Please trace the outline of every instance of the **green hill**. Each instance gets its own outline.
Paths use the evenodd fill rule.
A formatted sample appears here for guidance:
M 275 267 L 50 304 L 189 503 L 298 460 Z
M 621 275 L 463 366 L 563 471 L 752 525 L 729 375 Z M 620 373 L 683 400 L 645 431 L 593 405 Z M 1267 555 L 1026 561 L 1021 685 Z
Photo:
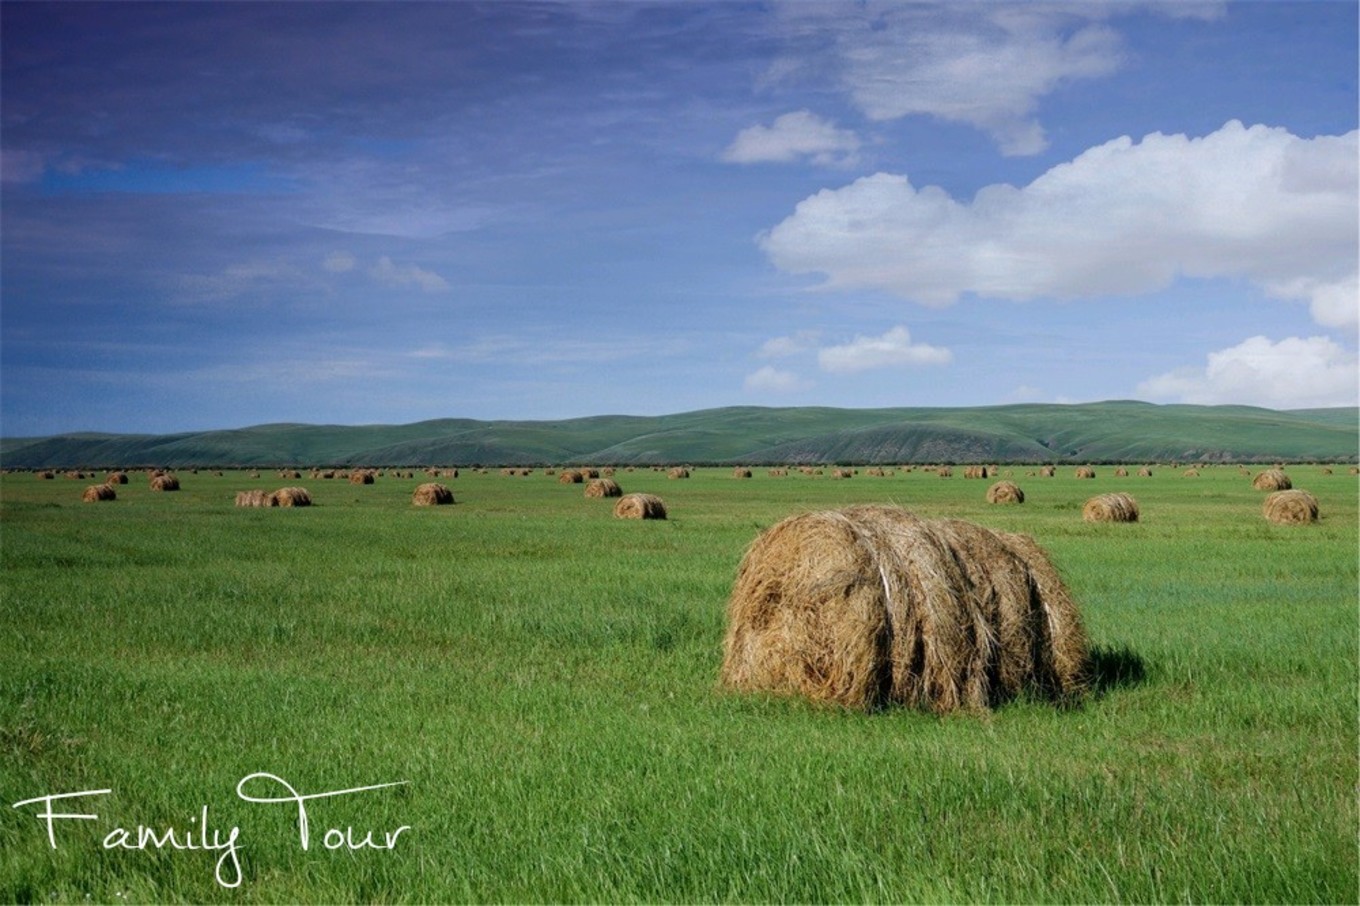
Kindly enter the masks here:
M 555 421 L 488 421 L 445 419 L 393 426 L 274 424 L 238 429 L 155 435 L 80 434 L 0 440 L 0 464 L 7 468 L 129 467 L 151 465 L 180 468 L 214 466 L 628 463 L 723 463 L 1074 462 L 1355 461 L 1360 447 L 1360 410 L 1349 408 L 1282 411 L 1240 406 L 1160 406 L 1131 400 L 1074 405 L 1019 405 L 988 407 L 864 409 L 731 407 L 660 416 L 603 416 Z

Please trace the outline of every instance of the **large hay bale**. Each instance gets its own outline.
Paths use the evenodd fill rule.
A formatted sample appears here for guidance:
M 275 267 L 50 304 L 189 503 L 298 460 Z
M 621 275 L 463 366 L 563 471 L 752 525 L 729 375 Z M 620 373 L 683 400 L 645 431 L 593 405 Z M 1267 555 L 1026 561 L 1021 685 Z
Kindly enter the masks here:
M 1084 522 L 1137 522 L 1140 514 L 1138 504 L 1132 496 L 1124 493 L 1110 493 L 1096 496 L 1086 501 L 1082 513 Z
M 663 520 L 667 518 L 667 513 L 663 502 L 660 497 L 654 495 L 641 493 L 631 493 L 621 497 L 614 506 L 614 514 L 616 518 L 642 519 L 658 519 Z
M 1023 491 L 1013 481 L 1003 480 L 992 485 L 987 491 L 986 498 L 989 503 L 996 504 L 1022 504 L 1025 499 Z
M 270 495 L 262 489 L 252 489 L 238 492 L 235 496 L 235 507 L 269 507 L 277 505 L 271 499 Z
M 107 484 L 87 486 L 82 493 L 82 501 L 86 502 L 111 501 L 116 499 L 116 493 L 113 487 Z
M 150 480 L 150 490 L 163 492 L 176 491 L 180 490 L 180 484 L 175 476 L 170 474 L 161 474 L 153 476 Z
M 416 506 L 454 505 L 455 501 L 450 489 L 442 484 L 430 482 L 419 485 L 413 493 L 412 504 Z
M 614 479 L 606 478 L 599 478 L 589 481 L 585 489 L 585 498 L 607 498 L 620 497 L 622 493 L 621 487 Z
M 1044 552 L 1030 539 L 955 520 L 923 520 L 898 507 L 866 505 L 789 517 L 757 537 L 744 555 L 729 602 L 721 681 L 730 689 L 798 695 L 863 711 L 898 703 L 942 713 L 959 709 L 986 709 L 1029 689 L 1056 700 L 1074 700 L 1082 694 L 1088 659 L 1085 635 L 1077 609 Z
M 1292 483 L 1288 476 L 1280 469 L 1268 469 L 1255 476 L 1252 483 L 1253 489 L 1267 491 L 1280 491 L 1292 489 Z
M 288 507 L 305 507 L 311 505 L 311 499 L 307 489 L 300 487 L 284 487 L 270 494 L 271 506 Z
M 1077 479 L 1094 479 L 1096 476 L 1095 471 L 1090 467 L 1085 466 L 1076 468 L 1074 474 Z
M 1270 493 L 1263 503 L 1263 515 L 1269 522 L 1283 524 L 1304 524 L 1316 522 L 1319 517 L 1318 501 L 1311 493 L 1300 489 L 1287 489 Z

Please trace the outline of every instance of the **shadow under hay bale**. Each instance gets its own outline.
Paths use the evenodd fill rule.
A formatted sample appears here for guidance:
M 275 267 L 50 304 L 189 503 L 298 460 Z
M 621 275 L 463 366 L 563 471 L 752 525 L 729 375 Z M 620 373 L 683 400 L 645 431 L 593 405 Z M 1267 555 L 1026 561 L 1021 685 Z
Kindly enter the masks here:
M 633 493 L 622 496 L 615 505 L 614 514 L 616 518 L 639 519 L 650 519 L 663 520 L 667 518 L 667 512 L 663 502 L 660 497 L 654 495 L 641 493 Z
M 1146 666 L 1141 656 L 1126 646 L 1096 646 L 1091 649 L 1089 674 L 1091 695 L 1101 696 L 1117 688 L 1139 685 L 1146 680 Z
M 1088 654 L 1080 616 L 1055 569 L 1033 539 L 954 520 L 923 520 L 898 507 L 866 505 L 790 517 L 761 534 L 745 552 L 729 602 L 721 681 L 728 689 L 794 694 L 860 711 L 898 704 L 938 712 L 986 709 L 1028 690 L 1065 704 L 1078 700 L 1084 691 Z
M 1280 469 L 1268 469 L 1255 476 L 1252 483 L 1254 489 L 1266 491 L 1280 491 L 1292 489 L 1292 483 L 1288 476 Z
M 1317 522 L 1319 515 L 1318 500 L 1310 493 L 1301 489 L 1288 489 L 1274 492 L 1268 495 L 1263 504 L 1263 516 L 1270 522 L 1280 524 L 1305 524 Z
M 1137 502 L 1131 495 L 1123 493 L 1112 493 L 1095 496 L 1086 501 L 1082 512 L 1083 520 L 1087 522 L 1125 522 L 1130 523 L 1139 521 L 1140 511 Z
M 992 485 L 987 491 L 986 498 L 989 503 L 996 504 L 1024 504 L 1025 497 L 1023 491 L 1012 481 L 1003 480 Z
M 622 493 L 621 487 L 615 480 L 607 478 L 597 478 L 588 482 L 584 494 L 586 498 L 609 498 L 620 497 Z
M 284 487 L 270 494 L 271 506 L 286 507 L 302 507 L 311 506 L 312 502 L 309 493 L 305 488 L 297 487 Z
M 456 503 L 450 488 L 438 483 L 425 483 L 418 486 L 413 493 L 412 502 L 413 506 L 426 506 L 449 505 Z
M 116 492 L 113 487 L 107 484 L 87 486 L 84 490 L 82 496 L 82 501 L 87 502 L 111 501 L 116 499 Z

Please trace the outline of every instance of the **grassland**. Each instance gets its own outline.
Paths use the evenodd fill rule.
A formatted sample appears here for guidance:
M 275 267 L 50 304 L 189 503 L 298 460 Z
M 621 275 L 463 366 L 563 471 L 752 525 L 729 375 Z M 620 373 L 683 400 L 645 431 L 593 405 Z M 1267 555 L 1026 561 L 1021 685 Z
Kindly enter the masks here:
M 1014 467 L 1028 502 L 1004 509 L 984 503 L 987 482 L 897 470 L 891 478 L 732 477 L 729 469 L 701 469 L 688 481 L 645 470 L 617 474 L 624 490 L 661 494 L 672 517 L 663 523 L 613 520 L 611 504 L 543 475 L 464 474 L 449 482 L 459 503 L 425 510 L 408 505 L 415 481 L 382 477 L 373 485 L 181 472 L 182 492 L 152 493 L 138 474 L 113 503 L 81 504 L 82 482 L 1 476 L 0 900 L 22 902 L 225 901 L 744 901 L 1349 902 L 1357 901 L 1357 548 L 1357 478 L 1300 464 L 1287 471 L 1322 503 L 1320 524 L 1277 527 L 1260 518 L 1262 497 L 1234 467 L 1205 467 L 1198 479 L 1161 467 L 1150 477 L 1032 477 Z M 1102 670 L 1096 695 L 1077 711 L 1019 700 L 988 715 L 941 718 L 901 710 L 861 716 L 785 700 L 727 695 L 715 688 L 726 599 L 742 550 L 762 530 L 789 513 L 868 500 L 1030 533 L 1049 551 L 1082 607 Z M 242 885 L 228 890 L 213 878 L 218 852 L 104 849 L 101 841 L 118 827 L 195 828 L 205 805 L 212 829 L 239 828 Z M 268 771 L 307 794 L 401 781 L 406 785 L 308 802 L 312 847 L 301 850 L 296 807 L 239 800 L 238 781 Z M 1079 511 L 1087 496 L 1115 489 L 1135 494 L 1144 518 L 1135 525 L 1085 525 Z M 231 506 L 236 490 L 302 483 L 313 493 L 312 509 L 243 510 Z M 54 811 L 97 813 L 97 820 L 56 820 L 54 851 L 28 798 L 101 788 L 109 795 L 57 802 Z M 404 825 L 393 849 L 325 849 L 327 828 L 382 835 Z

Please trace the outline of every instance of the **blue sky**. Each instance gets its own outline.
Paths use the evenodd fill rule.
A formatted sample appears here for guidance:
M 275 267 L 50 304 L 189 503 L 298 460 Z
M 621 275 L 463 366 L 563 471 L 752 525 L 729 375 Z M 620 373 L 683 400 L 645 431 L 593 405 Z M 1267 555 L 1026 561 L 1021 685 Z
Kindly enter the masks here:
M 74 431 L 165 432 L 280 422 L 402 423 L 437 417 L 558 418 L 609 413 L 656 414 L 725 405 L 947 406 L 1124 399 L 1297 408 L 1357 404 L 1357 4 L 1351 2 L 791 3 L 6 3 L 0 4 L 0 153 L 0 432 L 11 437 Z

